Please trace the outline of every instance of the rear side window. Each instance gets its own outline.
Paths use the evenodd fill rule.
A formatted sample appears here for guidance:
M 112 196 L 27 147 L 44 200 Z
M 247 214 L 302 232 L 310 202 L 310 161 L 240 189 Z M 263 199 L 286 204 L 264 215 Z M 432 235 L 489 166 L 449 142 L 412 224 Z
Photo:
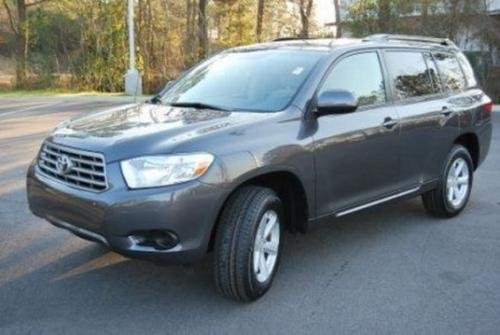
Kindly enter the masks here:
M 336 64 L 326 79 L 319 93 L 320 94 L 324 91 L 329 90 L 340 89 L 350 91 L 358 100 L 359 106 L 378 104 L 386 101 L 385 88 L 380 64 L 378 56 L 376 52 L 366 52 L 345 57 Z
M 386 58 L 391 80 L 394 88 L 396 100 L 403 100 L 409 98 L 429 95 L 437 93 L 436 88 L 433 84 L 432 76 L 422 53 L 418 52 L 396 51 L 388 51 L 386 54 Z
M 469 62 L 463 53 L 459 52 L 461 53 L 457 53 L 457 58 L 464 73 L 467 81 L 467 87 L 476 87 L 477 85 L 477 81 L 475 77 L 474 72 Z
M 454 56 L 450 54 L 440 53 L 433 54 L 440 72 L 441 80 L 445 91 L 450 91 L 455 92 L 464 90 L 466 86 L 465 78 L 457 60 Z

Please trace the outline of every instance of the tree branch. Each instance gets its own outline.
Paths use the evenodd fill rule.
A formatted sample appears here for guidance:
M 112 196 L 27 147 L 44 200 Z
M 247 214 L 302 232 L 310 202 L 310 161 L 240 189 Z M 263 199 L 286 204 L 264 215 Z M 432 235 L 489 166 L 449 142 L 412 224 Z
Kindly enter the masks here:
M 8 5 L 6 0 L 4 0 L 2 1 L 7 12 L 9 19 L 10 26 L 13 31 L 16 35 L 19 34 L 19 30 L 17 29 L 15 24 L 14 21 L 14 17 L 10 8 Z

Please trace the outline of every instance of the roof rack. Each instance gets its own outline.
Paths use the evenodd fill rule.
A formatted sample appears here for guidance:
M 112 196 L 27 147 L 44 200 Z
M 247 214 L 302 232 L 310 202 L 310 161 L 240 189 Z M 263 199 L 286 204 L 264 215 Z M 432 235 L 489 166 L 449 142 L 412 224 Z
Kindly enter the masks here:
M 286 41 L 301 40 L 308 40 L 313 39 L 315 38 L 305 37 L 280 37 L 282 38 L 277 38 L 272 41 L 275 42 Z
M 386 34 L 385 34 L 376 34 L 365 37 L 362 41 L 402 41 L 420 43 L 430 43 L 442 45 L 456 48 L 457 46 L 450 40 L 446 38 L 440 38 L 423 36 L 411 35 Z

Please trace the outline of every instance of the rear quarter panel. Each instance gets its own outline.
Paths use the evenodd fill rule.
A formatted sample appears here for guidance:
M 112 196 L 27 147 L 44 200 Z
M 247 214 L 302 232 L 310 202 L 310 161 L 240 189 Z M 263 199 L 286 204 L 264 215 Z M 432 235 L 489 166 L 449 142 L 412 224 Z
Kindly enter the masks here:
M 483 162 L 489 151 L 492 133 L 492 127 L 491 112 L 487 112 L 484 107 L 484 105 L 491 102 L 491 100 L 481 89 L 470 89 L 461 96 L 463 107 L 459 112 L 460 124 L 460 131 L 461 135 L 471 133 L 476 135 L 479 143 L 479 165 Z

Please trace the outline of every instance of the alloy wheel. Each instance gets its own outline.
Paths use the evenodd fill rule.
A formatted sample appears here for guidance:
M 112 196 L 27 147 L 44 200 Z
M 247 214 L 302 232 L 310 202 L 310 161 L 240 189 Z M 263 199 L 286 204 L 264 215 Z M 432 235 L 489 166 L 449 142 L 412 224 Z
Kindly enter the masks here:
M 457 157 L 452 163 L 449 169 L 447 177 L 446 188 L 446 195 L 448 203 L 454 208 L 459 208 L 464 202 L 467 196 L 469 189 L 470 181 L 470 176 L 469 167 L 466 161 L 461 157 Z
M 280 239 L 280 223 L 278 214 L 273 210 L 267 210 L 263 215 L 260 221 L 255 238 L 253 253 L 253 267 L 257 280 L 262 283 L 267 281 L 271 276 L 274 270 L 278 256 Z

